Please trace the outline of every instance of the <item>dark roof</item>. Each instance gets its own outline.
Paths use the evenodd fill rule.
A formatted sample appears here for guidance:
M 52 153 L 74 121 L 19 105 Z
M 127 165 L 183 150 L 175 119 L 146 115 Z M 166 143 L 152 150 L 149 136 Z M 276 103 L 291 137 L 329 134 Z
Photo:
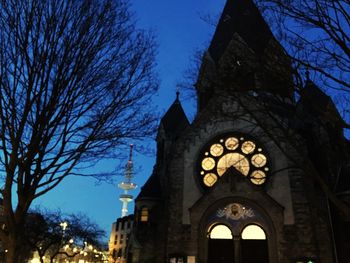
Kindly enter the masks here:
M 159 177 L 156 173 L 153 173 L 142 187 L 140 192 L 136 199 L 149 198 L 157 198 L 161 197 L 161 188 L 160 184 Z
M 177 96 L 175 100 L 161 120 L 161 124 L 167 136 L 174 137 L 178 137 L 182 132 L 185 129 L 189 126 L 189 122 L 187 118 L 179 100 L 179 93 L 177 93 Z
M 340 115 L 334 103 L 330 97 L 326 94 L 314 83 L 310 80 L 307 80 L 305 87 L 301 90 L 300 95 L 301 95 L 300 102 L 303 106 L 304 110 L 305 109 L 315 116 L 320 117 L 340 126 L 345 127 L 345 123 L 343 119 Z
M 217 62 L 225 51 L 233 36 L 236 33 L 240 35 L 248 45 L 251 48 L 258 54 L 262 53 L 270 39 L 274 38 L 268 26 L 255 5 L 251 0 L 227 0 L 227 1 L 217 27 L 209 49 L 209 52 L 212 58 Z

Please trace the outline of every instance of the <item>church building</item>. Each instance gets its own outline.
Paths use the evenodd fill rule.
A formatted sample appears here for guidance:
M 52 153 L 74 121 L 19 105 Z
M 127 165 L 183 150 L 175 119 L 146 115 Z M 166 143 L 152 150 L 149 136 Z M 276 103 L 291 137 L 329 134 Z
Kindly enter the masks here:
M 157 156 L 153 172 L 135 200 L 135 214 L 133 231 L 129 240 L 127 261 L 133 263 L 332 263 L 349 262 L 350 239 L 349 224 L 342 209 L 349 200 L 350 187 L 349 170 L 350 145 L 343 132 L 345 124 L 331 99 L 308 78 L 298 91 L 293 82 L 293 73 L 291 62 L 284 49 L 275 38 L 256 6 L 249 0 L 228 0 L 222 14 L 211 42 L 203 57 L 196 86 L 198 102 L 196 117 L 190 124 L 180 103 L 179 94 L 160 122 L 157 137 Z

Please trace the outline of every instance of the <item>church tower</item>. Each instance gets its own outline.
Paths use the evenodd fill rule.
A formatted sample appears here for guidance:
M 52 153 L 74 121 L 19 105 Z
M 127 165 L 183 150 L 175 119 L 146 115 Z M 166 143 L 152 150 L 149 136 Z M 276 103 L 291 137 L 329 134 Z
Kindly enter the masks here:
M 345 192 L 350 189 L 346 168 L 349 164 L 349 143 L 344 137 L 342 131 L 344 124 L 331 99 L 309 80 L 303 88 L 299 98 L 295 99 L 291 64 L 285 51 L 275 38 L 253 2 L 249 0 L 228 0 L 225 6 L 212 40 L 203 58 L 196 86 L 198 101 L 197 114 L 193 122 L 189 123 L 183 110 L 178 96 L 160 122 L 157 138 L 157 157 L 153 172 L 135 200 L 135 224 L 129 248 L 128 263 L 289 263 L 336 262 L 341 259 L 341 252 L 350 248 L 348 238 L 333 228 L 336 219 L 333 213 L 334 206 L 330 201 L 330 188 Z M 322 111 L 316 106 L 323 102 L 328 106 Z M 350 228 L 345 222 L 343 231 Z

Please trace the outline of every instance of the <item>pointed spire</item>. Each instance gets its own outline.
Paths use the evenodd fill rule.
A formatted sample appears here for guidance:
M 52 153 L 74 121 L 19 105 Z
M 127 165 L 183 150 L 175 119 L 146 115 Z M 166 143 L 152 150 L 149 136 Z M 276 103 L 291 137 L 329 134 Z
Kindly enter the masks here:
M 181 103 L 179 99 L 180 92 L 178 90 L 176 93 L 176 98 L 173 103 L 169 108 L 161 120 L 161 124 L 166 134 L 172 137 L 177 137 L 188 125 L 189 127 L 189 122 L 183 109 Z
M 179 97 L 180 93 L 179 91 L 176 91 L 176 101 L 179 101 Z
M 248 45 L 252 49 L 259 54 L 263 52 L 268 42 L 273 36 L 268 26 L 255 5 L 252 0 L 227 0 L 227 1 L 220 19 L 210 46 L 209 51 L 213 59 L 217 62 L 226 49 L 234 34 L 237 33 Z

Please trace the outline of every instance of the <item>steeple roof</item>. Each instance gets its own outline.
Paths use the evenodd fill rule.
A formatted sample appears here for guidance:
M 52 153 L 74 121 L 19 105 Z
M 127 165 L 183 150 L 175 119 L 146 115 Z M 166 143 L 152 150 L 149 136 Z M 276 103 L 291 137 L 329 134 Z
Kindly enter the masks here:
M 161 126 L 164 130 L 166 135 L 172 137 L 178 137 L 183 130 L 189 126 L 189 122 L 186 116 L 179 99 L 179 92 L 177 92 L 177 96 L 175 100 L 161 120 Z
M 255 5 L 251 0 L 227 0 L 227 1 L 215 32 L 213 39 L 209 48 L 209 52 L 212 58 L 217 62 L 223 54 L 235 33 L 242 37 L 247 44 L 252 49 L 258 54 L 262 53 L 270 39 L 274 38 L 268 26 Z
M 300 92 L 301 97 L 300 101 L 308 111 L 313 114 L 327 120 L 337 124 L 341 126 L 341 127 L 345 127 L 346 125 L 335 105 L 331 98 L 320 89 L 315 83 L 308 79 L 306 83 L 304 88 Z

